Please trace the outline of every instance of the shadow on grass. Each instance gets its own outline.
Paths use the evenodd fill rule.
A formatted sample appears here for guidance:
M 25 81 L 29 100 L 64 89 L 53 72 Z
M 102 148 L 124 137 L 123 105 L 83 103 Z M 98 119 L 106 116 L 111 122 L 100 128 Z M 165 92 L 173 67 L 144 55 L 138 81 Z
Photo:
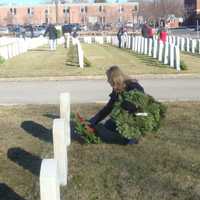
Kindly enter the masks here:
M 165 65 L 161 63 L 156 59 L 152 57 L 146 56 L 148 55 L 141 54 L 137 54 L 131 50 L 130 49 L 126 49 L 122 48 L 119 50 L 121 50 L 135 56 L 136 58 L 148 66 L 155 67 L 164 68 L 168 66 L 169 65 Z
M 164 67 L 166 66 L 160 63 L 155 59 L 150 57 L 140 55 L 134 54 L 136 58 L 137 58 L 144 63 L 150 66 Z
M 0 183 L 0 199 L 3 200 L 25 200 L 25 199 L 21 197 L 16 193 L 11 189 L 13 188 L 11 188 L 7 185 L 4 183 Z
M 60 118 L 60 116 L 55 114 L 49 113 L 47 113 L 42 116 L 44 116 L 51 119 L 55 119 Z
M 131 52 L 130 52 L 130 50 L 128 51 L 131 53 L 135 56 L 135 57 L 145 64 L 149 66 L 154 67 L 164 68 L 168 65 L 165 65 L 161 63 L 156 59 L 145 55 L 141 55 Z
M 73 67 L 78 67 L 78 63 L 77 63 L 70 61 L 66 61 L 65 64 L 67 66 L 73 66 L 71 67 L 75 66 Z
M 33 121 L 24 121 L 23 123 L 22 121 L 21 128 L 22 128 L 28 133 L 35 137 L 40 139 L 46 142 L 52 143 L 53 141 L 52 134 L 52 130 L 50 129 L 45 128 L 44 126 Z
M 194 53 L 185 52 L 181 52 L 181 54 L 191 56 L 196 58 L 200 58 L 200 54 L 196 53 L 192 54 Z
M 50 51 L 50 49 L 46 48 L 48 49 L 30 49 L 27 51 L 36 52 L 34 51 L 38 52 L 39 50 L 39 52 L 44 51 Z
M 40 170 L 40 168 L 42 160 L 41 158 L 28 152 L 24 150 L 19 147 L 15 147 L 17 148 L 10 148 L 7 153 L 7 157 L 11 160 L 16 163 L 20 166 L 27 170 L 28 170 L 33 174 L 37 176 L 39 176 Z

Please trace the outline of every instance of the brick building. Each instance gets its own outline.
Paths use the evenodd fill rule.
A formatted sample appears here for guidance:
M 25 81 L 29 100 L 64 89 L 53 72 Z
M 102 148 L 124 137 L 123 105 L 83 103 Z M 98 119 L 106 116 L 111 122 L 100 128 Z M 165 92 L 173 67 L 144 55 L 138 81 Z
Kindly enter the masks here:
M 56 20 L 59 24 L 68 23 L 78 23 L 86 25 L 90 23 L 92 24 L 97 23 L 103 24 L 103 25 L 112 23 L 112 24 L 132 22 L 137 18 L 137 15 L 139 3 L 136 0 L 135 2 L 125 3 L 99 3 L 93 4 L 95 3 L 65 4 L 58 4 L 58 7 L 54 4 L 47 4 L 31 6 L 0 6 L 0 25 L 15 24 L 35 24 L 52 23 L 56 23 Z
M 185 23 L 188 24 L 193 25 L 191 24 L 196 24 L 197 19 L 198 19 L 200 24 L 200 0 L 184 0 L 185 16 L 186 18 Z

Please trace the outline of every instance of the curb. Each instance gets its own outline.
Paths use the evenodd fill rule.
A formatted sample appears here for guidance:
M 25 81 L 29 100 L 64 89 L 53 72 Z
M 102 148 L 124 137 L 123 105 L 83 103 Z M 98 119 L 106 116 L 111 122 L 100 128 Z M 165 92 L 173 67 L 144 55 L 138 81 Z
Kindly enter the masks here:
M 77 80 L 105 80 L 107 76 L 103 75 L 97 75 L 95 76 L 64 76 L 58 77 L 60 76 L 52 77 L 29 77 L 11 78 L 0 78 L 0 82 L 8 82 L 33 81 L 58 81 Z M 143 74 L 139 75 L 130 75 L 131 78 L 140 79 L 158 79 L 177 78 L 200 78 L 200 74 Z

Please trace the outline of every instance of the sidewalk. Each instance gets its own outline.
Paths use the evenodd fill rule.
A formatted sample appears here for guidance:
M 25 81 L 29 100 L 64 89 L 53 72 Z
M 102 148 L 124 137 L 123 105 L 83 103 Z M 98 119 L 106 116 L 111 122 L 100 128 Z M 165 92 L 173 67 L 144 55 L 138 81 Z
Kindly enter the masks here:
M 3 81 L 12 81 L 10 82 L 19 81 L 57 81 L 74 80 L 102 80 L 106 79 L 106 76 L 98 75 L 94 76 L 64 76 L 46 77 L 30 77 L 6 78 L 0 78 L 0 82 Z M 177 78 L 200 78 L 200 74 L 182 74 L 176 73 L 178 74 L 150 74 L 134 75 L 130 75 L 131 78 L 136 79 L 158 79 Z

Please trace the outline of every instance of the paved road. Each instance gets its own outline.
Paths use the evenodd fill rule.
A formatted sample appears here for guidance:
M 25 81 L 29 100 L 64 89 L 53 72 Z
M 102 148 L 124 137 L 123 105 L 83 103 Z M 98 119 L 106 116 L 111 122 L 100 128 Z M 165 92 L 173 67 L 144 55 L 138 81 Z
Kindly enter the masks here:
M 59 104 L 59 94 L 62 92 L 70 92 L 71 94 L 72 103 L 100 102 L 107 101 L 111 89 L 108 83 L 104 80 L 70 80 L 66 81 L 17 81 L 19 82 L 1 81 L 0 84 L 0 104 Z M 155 78 L 157 79 L 143 79 L 139 80 L 144 87 L 146 92 L 154 96 L 156 99 L 164 101 L 187 100 L 200 100 L 200 78 L 178 78 L 180 79 L 170 78 L 161 79 Z

